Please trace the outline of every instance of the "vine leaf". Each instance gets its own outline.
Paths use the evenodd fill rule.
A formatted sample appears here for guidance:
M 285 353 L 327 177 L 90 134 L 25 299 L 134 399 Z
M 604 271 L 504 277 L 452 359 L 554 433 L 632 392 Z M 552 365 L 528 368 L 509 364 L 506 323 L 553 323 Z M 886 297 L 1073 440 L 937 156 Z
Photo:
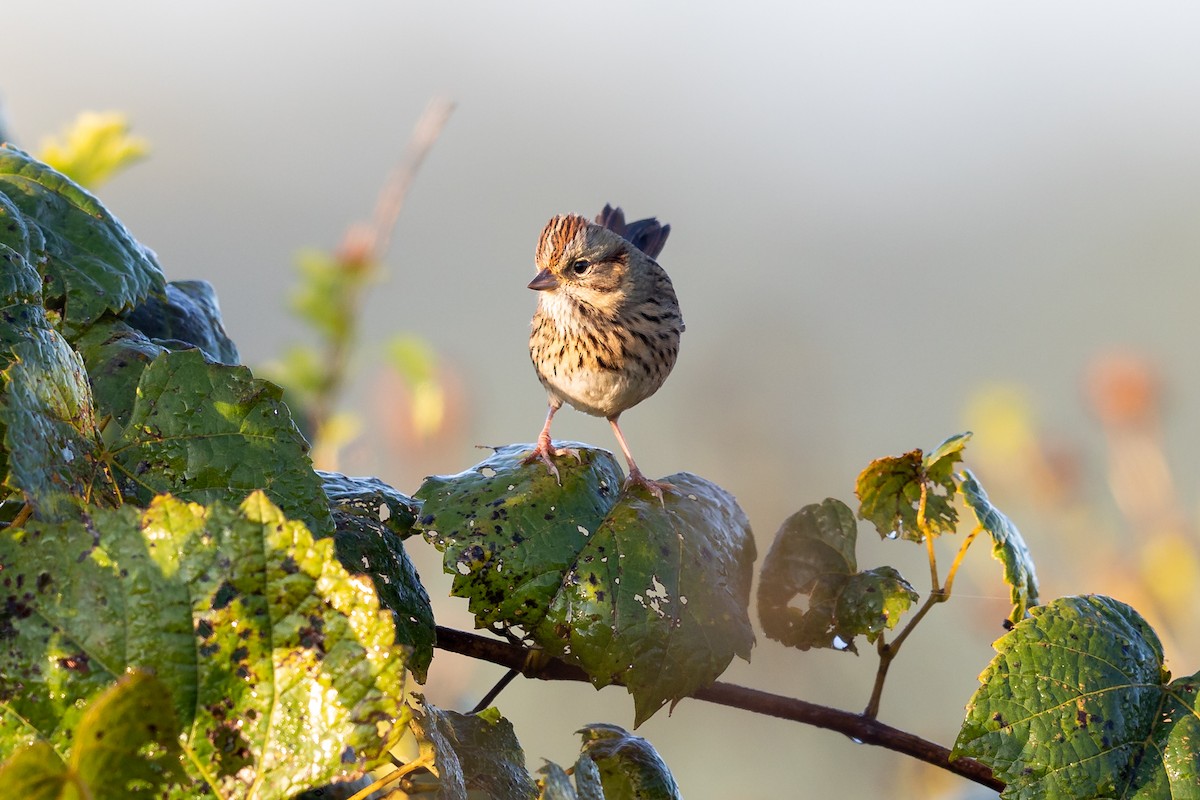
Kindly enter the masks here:
M 871 522 L 883 538 L 899 536 L 912 541 L 921 542 L 927 533 L 934 536 L 955 531 L 958 516 L 953 504 L 956 487 L 953 472 L 954 465 L 961 461 L 963 448 L 971 436 L 969 432 L 950 437 L 926 456 L 919 448 L 897 457 L 886 457 L 872 461 L 858 476 L 856 490 L 860 503 L 859 517 Z M 920 510 L 923 492 L 925 496 L 923 527 Z
M 163 295 L 150 295 L 123 318 L 129 325 L 143 333 L 153 341 L 162 343 L 167 349 L 175 350 L 196 347 L 202 350 L 209 360 L 234 366 L 241 363 L 237 347 L 226 335 L 215 290 L 207 281 L 189 280 L 166 283 Z
M 757 597 L 759 616 L 767 636 L 788 646 L 804 650 L 815 647 L 857 650 L 853 638 L 862 633 L 873 643 L 884 629 L 894 628 L 902 614 L 920 597 L 910 584 L 889 566 L 858 573 L 855 553 L 857 529 L 853 511 L 842 502 L 831 498 L 821 503 L 808 505 L 785 520 L 763 562 Z M 806 611 L 789 605 L 799 594 L 808 597 Z
M 91 385 L 97 418 L 107 420 L 117 434 L 129 424 L 137 396 L 138 382 L 146 367 L 160 355 L 169 351 L 163 345 L 153 342 L 149 338 L 120 319 L 105 317 L 91 326 L 76 339 L 75 346 L 84 362 Z
M 318 536 L 332 535 L 333 527 L 328 505 L 308 455 L 308 445 L 295 426 L 277 386 L 254 378 L 247 368 L 208 363 L 199 349 L 160 353 L 142 372 L 127 425 L 108 449 L 122 493 L 143 502 L 164 491 L 195 502 L 235 501 L 260 488 L 292 518 L 301 520 Z
M 148 798 L 161 796 L 161 791 L 184 780 L 178 736 L 179 730 L 170 695 L 165 686 L 147 672 L 134 672 L 123 676 L 91 702 L 79 722 L 69 757 L 64 760 L 47 741 L 39 740 L 18 750 L 0 769 L 0 782 L 8 796 L 31 800 L 53 800 L 74 795 L 72 791 L 82 784 L 90 797 Z
M 335 558 L 333 539 L 315 539 L 302 523 L 289 520 L 258 491 L 234 509 L 220 504 L 204 507 L 167 496 L 155 498 L 147 509 L 94 510 L 85 521 L 35 524 L 0 535 L 0 562 L 6 579 L 0 597 L 7 611 L 0 625 L 0 759 L 39 738 L 64 753 L 79 741 L 82 707 L 131 667 L 152 671 L 168 690 L 181 727 L 189 784 L 171 797 L 283 798 L 349 770 L 374 764 L 399 735 L 392 723 L 402 714 L 405 660 L 395 652 L 392 616 L 381 608 L 368 580 L 348 575 Z
M 974 475 L 968 470 L 964 470 L 962 489 L 966 503 L 975 515 L 979 526 L 991 536 L 993 541 L 992 556 L 1003 564 L 1005 582 L 1009 586 L 1013 609 L 1009 618 L 1014 624 L 1023 618 L 1027 608 L 1038 603 L 1038 582 L 1031 554 L 1020 532 L 1011 520 L 991 504 L 986 493 Z
M 459 475 L 428 477 L 414 496 L 423 505 L 417 527 L 443 554 L 443 569 L 453 576 L 452 595 L 467 598 L 478 628 L 504 624 L 531 629 L 541 622 L 568 569 L 616 501 L 621 483 L 621 471 L 610 453 L 571 443 L 580 453 L 580 462 L 570 458 L 559 459 L 560 486 L 544 465 L 520 463 L 529 446 L 515 445 L 498 448 L 491 457 Z
M 519 626 L 547 651 L 585 669 L 597 687 L 623 682 L 634 696 L 637 725 L 661 708 L 714 681 L 736 655 L 748 659 L 754 639 L 747 612 L 755 549 L 748 521 L 730 494 L 704 479 L 683 472 L 663 479 L 675 487 L 661 502 L 642 491 L 616 493 L 622 477 L 611 453 L 579 445 L 580 460 L 560 458 L 561 487 L 542 463 L 523 464 L 531 445 L 514 445 L 498 449 L 492 457 L 461 475 L 428 479 L 415 496 L 424 503 L 417 526 L 444 554 L 444 569 L 455 576 L 453 594 L 468 598 L 478 626 Z
M 438 772 L 441 796 L 447 800 L 466 800 L 469 792 L 485 792 L 486 796 L 508 800 L 531 800 L 539 795 L 536 785 L 525 767 L 525 758 L 511 724 L 493 707 L 475 714 L 463 714 L 438 708 L 422 701 L 421 708 L 415 709 L 410 725 L 418 740 L 423 755 L 431 750 Z
M 592 724 L 579 731 L 583 740 L 582 750 L 596 765 L 603 788 L 603 797 L 609 800 L 680 800 L 681 794 L 671 773 L 657 752 L 647 740 L 632 734 L 618 726 L 609 724 Z
M 1200 779 L 1200 715 L 1197 707 L 1200 673 L 1170 682 L 1159 640 L 1148 624 L 1131 607 L 1103 595 L 1059 598 L 1036 609 L 996 643 L 997 655 L 980 677 L 982 685 L 972 698 L 951 757 L 970 756 L 988 765 L 1007 786 L 1001 796 L 1013 799 L 1094 797 L 1151 798 L 1196 797 Z
M 96 198 L 59 173 L 20 150 L 4 144 L 0 148 L 0 196 L 8 197 L 8 207 L 18 210 L 25 230 L 26 251 L 20 255 L 36 266 L 44 279 L 46 307 L 61 311 L 63 333 L 70 339 L 107 312 L 119 313 L 164 290 L 164 277 L 152 253 L 134 240 L 122 223 L 110 214 Z
M 542 788 L 539 800 L 606 800 L 600 774 L 595 762 L 587 752 L 583 752 L 575 763 L 573 771 L 574 785 L 565 770 L 555 763 L 547 762 L 539 772 L 543 775 Z
M 393 613 L 398 643 L 409 651 L 407 666 L 419 683 L 424 683 L 436 636 L 434 619 L 429 597 L 402 543 L 402 538 L 412 533 L 416 506 L 414 501 L 376 478 L 366 477 L 349 477 L 338 473 L 318 471 L 329 500 L 335 528 L 335 539 L 338 558 L 350 573 L 367 575 L 373 582 L 381 603 Z
M 78 503 L 116 504 L 113 487 L 99 457 L 99 441 L 90 388 L 82 360 L 58 333 L 47 326 L 24 327 L 20 330 L 10 330 L 4 338 L 16 342 L 8 351 L 0 351 L 0 359 L 10 362 L 0 375 L 0 429 L 3 433 L 4 484 L 10 489 L 21 492 L 37 511 L 40 519 L 61 519 L 74 515 Z M 42 314 L 39 307 L 34 317 L 23 321 L 29 324 Z M 11 324 L 0 319 L 0 329 Z

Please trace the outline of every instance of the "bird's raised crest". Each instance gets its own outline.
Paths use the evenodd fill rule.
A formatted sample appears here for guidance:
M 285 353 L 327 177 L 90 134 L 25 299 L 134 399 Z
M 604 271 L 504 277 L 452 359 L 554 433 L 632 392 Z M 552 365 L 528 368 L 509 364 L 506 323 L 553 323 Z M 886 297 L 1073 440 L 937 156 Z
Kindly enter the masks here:
M 554 216 L 544 228 L 535 251 L 535 260 L 538 265 L 545 267 L 560 260 L 570 244 L 577 236 L 581 236 L 589 224 L 587 219 L 577 214 L 567 214 Z

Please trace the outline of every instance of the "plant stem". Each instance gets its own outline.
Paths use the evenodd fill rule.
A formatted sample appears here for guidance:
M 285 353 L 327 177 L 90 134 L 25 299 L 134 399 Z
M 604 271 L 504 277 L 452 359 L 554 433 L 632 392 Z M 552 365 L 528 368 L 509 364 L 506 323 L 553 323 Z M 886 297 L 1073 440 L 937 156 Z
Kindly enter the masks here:
M 521 672 L 519 669 L 510 668 L 501 678 L 483 697 L 469 713 L 476 714 L 492 705 L 495 699 Z
M 843 733 L 854 741 L 883 747 L 923 761 L 995 790 L 1004 789 L 1004 784 L 993 776 L 991 770 L 980 762 L 967 758 L 950 759 L 949 749 L 866 716 L 733 684 L 716 682 L 691 694 L 695 699 L 811 725 Z M 525 647 L 438 625 L 436 647 L 521 671 L 526 677 L 547 680 L 589 681 L 588 675 L 582 669 L 555 658 L 529 659 L 530 650 Z
M 947 579 L 942 592 L 944 599 L 948 599 L 951 593 L 952 587 L 956 574 L 968 548 L 982 530 L 982 526 L 977 525 L 965 538 L 948 572 Z
M 863 715 L 868 718 L 874 719 L 878 714 L 883 687 L 891 662 L 896 656 L 902 644 L 915 627 L 936 604 L 946 600 L 940 590 L 936 589 L 929 594 L 926 600 L 893 641 L 888 644 L 881 635 L 877 649 L 880 660 L 871 696 Z
M 434 762 L 432 754 L 427 753 L 389 773 L 353 795 L 347 800 L 364 800 L 374 793 L 396 782 L 420 768 L 432 766 Z

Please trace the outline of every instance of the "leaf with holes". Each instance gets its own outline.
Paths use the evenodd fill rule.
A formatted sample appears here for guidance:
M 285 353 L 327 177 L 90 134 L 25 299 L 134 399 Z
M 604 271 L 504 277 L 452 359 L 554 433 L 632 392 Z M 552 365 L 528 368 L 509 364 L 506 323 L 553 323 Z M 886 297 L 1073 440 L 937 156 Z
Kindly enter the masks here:
M 576 444 L 581 460 L 565 457 L 557 459 L 562 486 L 541 462 L 523 464 L 532 446 L 516 445 L 498 448 L 493 455 L 468 471 L 452 476 L 428 477 L 414 497 L 422 503 L 417 529 L 443 553 L 444 570 L 454 576 L 452 594 L 467 599 L 478 628 L 500 624 L 523 627 L 528 631 L 541 622 L 567 571 L 616 501 L 623 476 L 611 453 Z
M 953 474 L 953 466 L 960 461 L 962 451 L 971 433 L 962 433 L 948 439 L 927 456 L 918 449 L 897 457 L 885 457 L 871 462 L 858 476 L 855 492 L 860 502 L 859 517 L 871 522 L 882 537 L 901 536 L 906 539 L 921 542 L 927 532 L 934 536 L 955 531 L 958 516 L 953 504 L 956 487 Z
M 403 546 L 402 538 L 411 533 L 416 507 L 414 501 L 376 478 L 346 476 L 338 473 L 318 471 L 329 500 L 335 528 L 335 538 L 338 558 L 350 573 L 367 575 L 372 581 L 382 604 L 393 613 L 397 634 L 397 643 L 408 650 L 407 666 L 419 682 L 423 683 L 432 657 L 435 638 L 435 624 L 429 597 Z
M 685 472 L 663 478 L 671 487 L 660 501 L 643 489 L 625 492 L 590 537 L 561 579 L 546 616 L 532 632 L 535 640 L 551 653 L 581 666 L 598 688 L 617 681 L 625 685 L 635 700 L 635 725 L 640 725 L 666 703 L 673 703 L 717 679 L 736 655 L 748 660 L 755 640 L 747 613 L 755 550 L 748 520 L 732 496 L 711 482 Z
M 1200 674 L 1172 681 L 1163 664 L 1163 648 L 1151 627 L 1130 606 L 1103 596 L 1064 597 L 1036 609 L 996 643 L 997 655 L 980 677 L 981 687 L 972 698 L 951 757 L 970 756 L 988 765 L 1006 785 L 1002 797 L 1015 799 L 1096 797 L 1151 798 L 1190 798 L 1200 796 L 1200 714 L 1197 705 Z
M 0 627 L 0 759 L 39 738 L 65 753 L 78 738 L 85 702 L 99 695 L 130 667 L 148 670 L 168 689 L 182 730 L 188 783 L 171 797 L 284 798 L 339 774 L 373 764 L 399 737 L 392 724 L 402 713 L 405 661 L 395 649 L 392 615 L 381 608 L 369 580 L 348 575 L 335 558 L 332 539 L 315 539 L 302 523 L 289 520 L 259 492 L 234 509 L 219 504 L 206 507 L 160 496 L 144 511 L 130 507 L 92 512 L 86 522 L 38 523 L 0 535 L 0 562 L 8 589 L 0 591 L 6 612 Z
M 422 708 L 414 710 L 411 726 L 424 755 L 431 752 L 438 771 L 442 797 L 466 800 L 468 791 L 484 793 L 488 797 L 512 800 L 532 799 L 538 796 L 537 787 L 525 767 L 525 758 L 511 724 L 493 707 L 474 714 L 465 714 L 444 710 L 423 702 Z
M 71 339 L 106 312 L 121 313 L 152 295 L 164 292 L 164 277 L 152 253 L 134 240 L 124 226 L 94 197 L 61 174 L 16 148 L 6 145 L 0 147 L 0 196 L 8 197 L 7 207 L 18 212 L 26 233 L 24 258 L 37 266 L 44 279 L 46 306 L 62 312 L 63 332 Z
M 564 456 L 556 461 L 562 480 L 561 487 L 542 463 L 523 464 L 531 446 L 505 446 L 472 470 L 456 476 L 428 479 L 415 496 L 424 503 L 418 525 L 444 554 L 444 568 L 455 576 L 453 594 L 468 598 L 479 628 L 498 624 L 521 627 L 549 652 L 583 667 L 598 688 L 619 681 L 634 695 L 637 722 L 718 678 L 735 655 L 748 659 L 754 639 L 746 610 L 755 552 L 748 521 L 731 494 L 696 476 L 683 473 L 663 479 L 674 486 L 660 501 L 641 490 L 616 494 L 622 476 L 610 453 L 579 445 L 580 461 Z
M 757 596 L 759 614 L 766 636 L 803 651 L 815 647 L 855 650 L 854 637 L 863 633 L 872 643 L 884 629 L 894 628 L 902 614 L 919 598 L 913 587 L 889 566 L 858 573 L 855 551 L 858 530 L 852 510 L 843 503 L 833 498 L 807 506 L 783 522 L 763 563 Z M 807 597 L 807 608 L 803 610 L 790 605 L 799 594 Z
M 1038 583 L 1035 569 L 1029 549 L 1015 524 L 991 504 L 985 491 L 971 472 L 966 469 L 962 486 L 962 491 L 967 504 L 975 515 L 980 527 L 990 535 L 993 541 L 992 556 L 1003 564 L 1005 582 L 1010 588 L 1010 596 L 1014 607 L 1009 618 L 1014 624 L 1023 618 L 1028 607 L 1038 603 Z
M 8 797 L 20 797 L 24 800 L 53 800 L 74 795 L 72 791 L 86 786 L 85 796 L 99 798 L 157 798 L 163 790 L 185 780 L 178 737 L 179 729 L 169 691 L 149 673 L 135 672 L 122 677 L 90 703 L 74 733 L 69 755 L 65 760 L 47 741 L 39 740 L 18 750 L 0 769 L 0 786 L 4 786 Z
M 185 499 L 203 503 L 216 501 L 237 502 L 250 492 L 260 488 L 291 517 L 304 521 L 317 536 L 331 535 L 333 528 L 329 508 L 308 455 L 308 445 L 295 426 L 277 386 L 254 378 L 247 368 L 208 363 L 198 349 L 161 353 L 142 371 L 127 426 L 108 449 L 123 493 L 144 503 L 158 493 L 168 492 Z

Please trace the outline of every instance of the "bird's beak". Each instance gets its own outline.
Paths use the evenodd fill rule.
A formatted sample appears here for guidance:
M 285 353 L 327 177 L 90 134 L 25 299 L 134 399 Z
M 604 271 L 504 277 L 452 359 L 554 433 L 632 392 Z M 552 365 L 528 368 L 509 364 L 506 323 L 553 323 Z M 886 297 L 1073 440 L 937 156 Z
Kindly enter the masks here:
M 544 291 L 556 289 L 559 285 L 558 279 L 551 273 L 549 269 L 542 269 L 528 285 L 528 288 L 539 291 Z

